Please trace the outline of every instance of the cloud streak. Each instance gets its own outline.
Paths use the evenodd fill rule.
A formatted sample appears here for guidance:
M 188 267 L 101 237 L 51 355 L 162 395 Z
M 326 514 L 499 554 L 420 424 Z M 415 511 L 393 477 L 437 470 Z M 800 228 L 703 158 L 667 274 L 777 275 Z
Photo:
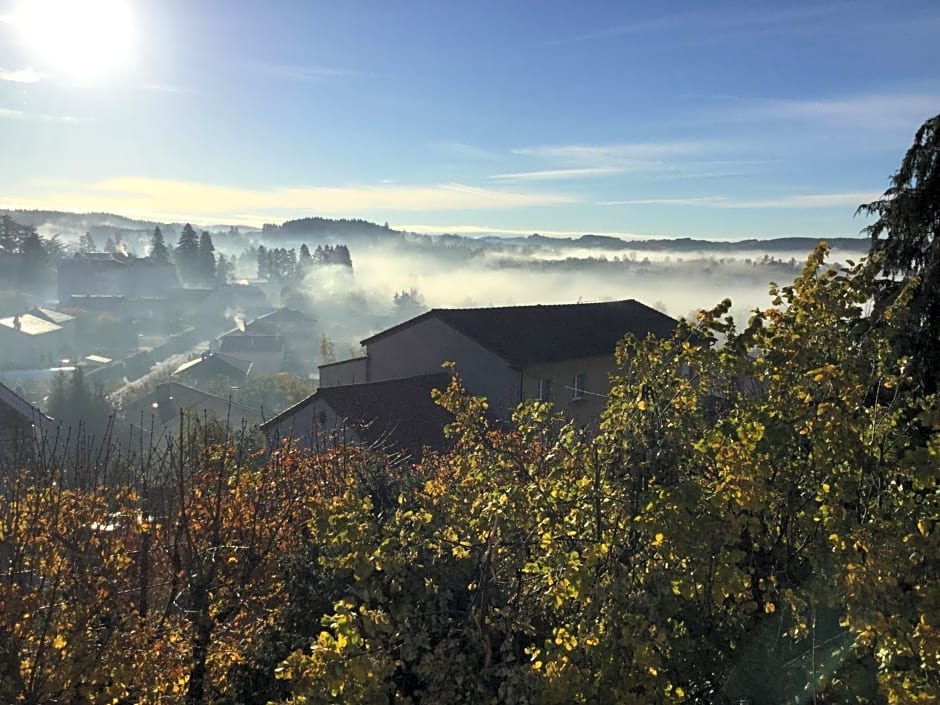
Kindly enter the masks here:
M 732 35 L 757 32 L 768 29 L 779 32 L 791 29 L 818 26 L 819 19 L 844 11 L 857 13 L 857 7 L 849 3 L 835 3 L 823 7 L 783 8 L 748 10 L 737 9 L 723 14 L 715 11 L 677 13 L 644 18 L 596 30 L 557 39 L 548 43 L 549 47 L 630 36 L 644 37 L 657 36 L 666 33 L 675 40 L 681 39 L 699 41 L 723 38 Z
M 596 203 L 601 206 L 685 206 L 730 209 L 809 209 L 841 207 L 856 207 L 860 204 L 877 200 L 882 194 L 875 192 L 852 192 L 844 193 L 808 194 L 784 196 L 775 198 L 749 200 L 718 196 L 675 198 L 655 198 L 602 201 Z
M 16 205 L 27 207 L 50 207 L 79 211 L 117 211 L 140 217 L 190 219 L 196 222 L 219 222 L 230 218 L 248 224 L 259 224 L 282 218 L 316 214 L 344 215 L 369 211 L 393 212 L 467 210 L 498 210 L 572 203 L 573 197 L 557 194 L 500 190 L 476 187 L 458 183 L 418 186 L 387 185 L 371 186 L 313 186 L 255 190 L 219 185 L 140 177 L 124 177 L 99 181 L 88 186 L 76 184 L 46 184 L 50 189 L 44 196 L 20 200 Z
M 492 180 L 517 182 L 518 181 L 537 181 L 560 180 L 592 178 L 622 173 L 624 169 L 620 167 L 584 167 L 582 168 L 567 168 L 498 174 L 490 176 Z
M 338 67 L 322 66 L 289 65 L 284 64 L 255 63 L 251 65 L 257 70 L 267 74 L 291 80 L 306 82 L 314 82 L 359 75 L 357 71 Z
M 19 83 L 36 83 L 45 78 L 45 75 L 40 73 L 29 67 L 26 68 L 13 70 L 0 68 L 0 81 L 14 82 Z
M 68 115 L 58 115 L 31 113 L 14 109 L 0 108 L 0 119 L 32 121 L 51 123 L 68 124 L 88 124 L 94 121 L 92 118 L 72 116 Z
M 890 129 L 910 130 L 912 125 L 917 125 L 936 113 L 940 102 L 940 92 L 920 92 L 876 93 L 812 99 L 773 99 L 753 101 L 744 100 L 717 111 L 716 117 L 735 122 L 807 122 L 831 126 L 877 130 Z
M 624 166 L 637 163 L 656 163 L 669 158 L 686 157 L 701 154 L 716 147 L 714 144 L 701 142 L 665 142 L 661 143 L 570 144 L 560 145 L 545 145 L 512 149 L 512 153 L 516 155 L 559 162 L 571 166 Z

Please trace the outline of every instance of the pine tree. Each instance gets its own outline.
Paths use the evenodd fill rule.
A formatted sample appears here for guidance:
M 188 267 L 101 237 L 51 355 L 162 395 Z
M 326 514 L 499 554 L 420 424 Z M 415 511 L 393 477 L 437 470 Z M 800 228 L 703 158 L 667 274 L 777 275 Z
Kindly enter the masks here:
M 94 239 L 90 232 L 85 232 L 80 238 L 78 242 L 78 251 L 84 253 L 91 253 L 97 251 Z
M 263 245 L 259 245 L 257 252 L 257 278 L 259 279 L 266 280 L 270 278 L 270 261 L 268 252 Z
M 153 261 L 161 263 L 169 263 L 169 253 L 167 249 L 161 229 L 157 225 L 151 239 L 151 247 L 149 255 Z
M 224 285 L 229 283 L 233 277 L 235 272 L 234 255 L 231 260 L 226 258 L 224 254 L 220 254 L 216 263 L 215 280 L 219 285 Z
M 913 376 L 924 393 L 931 394 L 940 391 L 940 237 L 940 113 L 925 122 L 919 129 L 898 170 L 891 179 L 891 185 L 879 200 L 860 206 L 858 212 L 877 217 L 876 221 L 865 230 L 872 240 L 870 254 L 882 257 L 881 266 L 884 277 L 875 304 L 876 314 L 890 306 L 898 296 L 910 296 L 902 314 L 907 317 L 909 332 L 898 341 L 895 356 L 911 358 L 908 373 Z
M 103 248 L 105 252 L 113 254 L 117 252 L 117 247 L 114 239 L 109 235 Z
M 198 248 L 198 274 L 202 281 L 207 282 L 211 282 L 215 279 L 216 273 L 216 269 L 215 248 L 209 231 L 203 231 L 200 236 Z
M 175 257 L 180 275 L 184 282 L 190 284 L 195 283 L 199 277 L 198 259 L 199 253 L 199 239 L 191 224 L 187 223 L 181 232 L 175 251 Z

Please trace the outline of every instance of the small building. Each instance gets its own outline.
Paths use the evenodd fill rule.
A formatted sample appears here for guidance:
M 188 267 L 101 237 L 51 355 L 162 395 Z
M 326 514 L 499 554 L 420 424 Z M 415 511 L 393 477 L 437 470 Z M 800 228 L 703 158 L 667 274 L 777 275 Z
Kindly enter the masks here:
M 0 382 L 0 476 L 11 469 L 9 464 L 26 456 L 31 452 L 36 441 L 36 434 L 41 433 L 50 427 L 52 419 Z
M 171 441 L 179 435 L 181 416 L 183 414 L 184 432 L 188 424 L 198 424 L 210 420 L 220 423 L 234 433 L 249 432 L 259 426 L 263 420 L 261 412 L 239 404 L 229 399 L 202 391 L 186 385 L 171 381 L 159 385 L 149 394 L 126 405 L 121 411 L 127 422 L 145 436 L 149 436 L 155 444 Z
M 419 461 L 425 448 L 440 451 L 445 449 L 444 426 L 453 420 L 452 416 L 432 401 L 432 390 L 445 390 L 451 380 L 449 374 L 439 373 L 378 382 L 337 386 L 322 388 L 309 397 L 264 423 L 261 427 L 273 447 L 285 438 L 292 438 L 302 449 L 321 450 L 346 445 L 362 446 Z
M 69 349 L 74 354 L 77 345 L 78 339 L 77 333 L 78 327 L 77 317 L 65 312 L 47 307 L 39 306 L 30 310 L 29 313 L 61 327 L 64 331 L 63 336 L 65 340 L 65 347 Z
M 65 352 L 68 342 L 61 326 L 29 313 L 25 313 L 0 319 L 0 365 L 13 368 L 41 368 L 53 366 Z
M 221 380 L 232 386 L 239 386 L 243 384 L 252 372 L 254 363 L 221 353 L 211 353 L 207 352 L 182 364 L 173 372 L 173 376 L 183 383 L 200 388 L 205 388 Z
M 266 376 L 274 374 L 282 369 L 286 355 L 286 344 L 283 336 L 275 334 L 253 334 L 236 329 L 225 334 L 219 339 L 218 351 L 229 357 L 251 364 L 251 373 L 255 376 Z

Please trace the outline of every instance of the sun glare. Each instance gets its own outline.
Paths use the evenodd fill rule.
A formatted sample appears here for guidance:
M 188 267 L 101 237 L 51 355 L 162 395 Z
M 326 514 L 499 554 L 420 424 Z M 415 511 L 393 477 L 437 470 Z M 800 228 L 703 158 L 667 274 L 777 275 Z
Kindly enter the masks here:
M 36 52 L 37 60 L 45 62 L 55 69 L 83 77 L 93 76 L 122 67 L 130 61 L 133 45 L 133 23 L 128 0 L 23 0 L 14 15 L 14 20 L 19 27 L 24 40 Z

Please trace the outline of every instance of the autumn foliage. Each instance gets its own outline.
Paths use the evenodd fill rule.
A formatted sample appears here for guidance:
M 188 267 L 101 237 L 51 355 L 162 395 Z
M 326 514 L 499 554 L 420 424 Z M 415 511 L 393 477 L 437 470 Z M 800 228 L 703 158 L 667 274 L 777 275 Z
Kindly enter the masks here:
M 935 701 L 940 691 L 940 513 L 937 398 L 923 396 L 907 375 L 910 361 L 892 356 L 905 302 L 903 292 L 872 321 L 870 314 L 878 262 L 833 268 L 822 245 L 793 284 L 773 288 L 774 303 L 738 329 L 723 304 L 680 326 L 673 340 L 624 340 L 617 352 L 620 370 L 597 428 L 577 429 L 539 401 L 521 405 L 509 427 L 490 424 L 484 400 L 467 395 L 456 378 L 438 401 L 455 413 L 452 451 L 407 468 L 353 448 L 306 456 L 287 447 L 262 455 L 233 439 L 215 439 L 197 429 L 174 448 L 124 486 L 70 486 L 65 469 L 4 474 L 0 535 L 0 701 L 31 703 L 681 703 L 910 703 Z

